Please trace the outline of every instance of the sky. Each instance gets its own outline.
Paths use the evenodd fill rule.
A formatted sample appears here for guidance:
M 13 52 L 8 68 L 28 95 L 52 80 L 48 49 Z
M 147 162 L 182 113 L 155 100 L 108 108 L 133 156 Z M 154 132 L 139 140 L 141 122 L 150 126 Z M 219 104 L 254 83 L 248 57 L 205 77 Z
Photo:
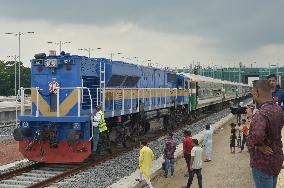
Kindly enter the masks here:
M 185 67 L 198 62 L 205 67 L 215 65 L 219 67 L 238 66 L 239 62 L 249 67 L 261 66 L 267 67 L 271 64 L 284 65 L 284 25 L 282 20 L 284 16 L 284 1 L 280 0 L 269 1 L 265 0 L 216 0 L 212 1 L 180 0 L 145 0 L 141 1 L 133 0 L 80 0 L 0 0 L 0 60 L 10 60 L 7 56 L 18 54 L 18 37 L 4 33 L 9 32 L 22 32 L 21 39 L 21 59 L 27 67 L 35 53 L 44 52 L 48 54 L 50 49 L 59 52 L 59 45 L 46 43 L 50 41 L 55 42 L 72 42 L 61 46 L 63 50 L 72 54 L 88 56 L 88 51 L 78 51 L 79 48 L 102 48 L 98 50 L 91 50 L 91 57 L 104 57 L 109 58 L 112 52 L 115 60 L 125 60 L 121 57 L 129 58 L 127 62 L 142 64 L 147 64 L 147 59 L 157 66 L 166 67 Z M 26 34 L 31 31 L 36 33 Z

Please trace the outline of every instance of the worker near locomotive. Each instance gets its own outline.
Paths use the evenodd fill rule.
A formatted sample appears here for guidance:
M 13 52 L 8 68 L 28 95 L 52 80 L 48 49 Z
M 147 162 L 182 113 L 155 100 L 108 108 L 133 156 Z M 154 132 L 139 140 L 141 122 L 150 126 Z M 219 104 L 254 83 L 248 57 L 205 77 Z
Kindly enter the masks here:
M 178 124 L 194 119 L 206 109 L 221 108 L 233 100 L 241 100 L 250 94 L 251 89 L 249 85 L 225 81 L 184 73 L 177 73 L 168 69 L 161 69 L 154 67 L 134 64 L 102 58 L 90 58 L 62 52 L 58 55 L 52 52 L 48 55 L 42 53 L 36 54 L 31 61 L 31 88 L 20 88 L 21 103 L 19 119 L 20 125 L 14 132 L 14 137 L 19 143 L 19 150 L 28 160 L 50 163 L 63 163 L 80 162 L 85 160 L 99 149 L 117 145 L 124 146 L 128 143 L 137 141 L 145 136 L 153 127 L 151 121 L 158 118 L 163 120 L 162 126 L 166 130 L 171 130 Z M 30 114 L 25 114 L 25 95 L 27 91 L 31 93 L 32 109 Z
M 104 116 L 104 114 L 102 110 L 102 106 L 101 105 L 97 105 L 96 108 L 96 114 L 92 114 L 92 119 L 93 133 L 94 136 L 93 141 L 93 154 L 95 154 L 97 150 L 97 147 L 99 140 L 103 142 L 99 145 L 109 149 L 110 147 L 110 146 L 107 141 L 108 139 L 109 141 L 109 134 L 106 122 Z M 101 138 L 101 139 L 98 138 L 102 137 Z

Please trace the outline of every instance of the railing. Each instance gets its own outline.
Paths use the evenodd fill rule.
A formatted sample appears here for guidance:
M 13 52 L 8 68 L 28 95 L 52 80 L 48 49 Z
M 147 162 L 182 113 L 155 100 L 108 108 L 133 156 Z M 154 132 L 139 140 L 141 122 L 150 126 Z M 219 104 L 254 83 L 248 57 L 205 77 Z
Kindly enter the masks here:
M 90 102 L 91 103 L 90 110 L 92 115 L 93 111 L 93 107 L 92 98 L 90 91 L 90 89 L 86 87 L 63 87 L 65 88 L 56 87 L 57 93 L 57 103 L 56 102 L 57 106 L 56 110 L 57 112 L 57 117 L 60 117 L 60 102 L 59 103 L 58 101 L 60 101 L 60 94 L 60 90 L 72 90 L 77 89 L 78 94 L 77 97 L 77 116 L 80 117 L 81 115 L 81 102 L 83 102 L 82 96 L 81 98 L 81 93 L 82 93 L 84 89 L 88 91 Z
M 93 113 L 93 102 L 91 94 L 89 88 L 85 87 L 63 87 L 65 88 L 56 87 L 56 92 L 57 90 L 56 97 L 56 116 L 58 117 L 62 116 L 60 114 L 60 91 L 65 90 L 72 90 L 76 89 L 78 93 L 77 98 L 77 117 L 80 117 L 81 115 L 81 108 L 82 98 L 81 93 L 82 95 L 83 90 L 87 90 L 89 95 L 90 103 L 90 112 Z M 23 116 L 25 115 L 25 91 L 28 90 L 30 90 L 32 94 L 32 91 L 35 90 L 35 91 L 32 95 L 32 99 L 34 97 L 36 97 L 35 101 L 32 100 L 31 105 L 31 114 L 33 113 L 32 104 L 33 101 L 36 105 L 35 117 L 39 117 L 40 112 L 39 114 L 40 109 L 39 105 L 39 99 L 41 95 L 38 94 L 40 94 L 39 91 L 43 90 L 38 88 L 39 87 L 33 88 L 25 88 L 21 87 L 19 91 L 18 89 L 18 97 L 21 101 L 20 108 L 20 115 Z M 16 104 L 16 112 L 18 107 Z M 34 94 L 37 96 L 33 96 Z
M 146 106 L 150 110 L 154 108 L 164 108 L 169 105 L 173 105 L 173 101 L 177 101 L 178 94 L 184 95 L 186 91 L 187 96 L 190 94 L 190 91 L 186 89 L 168 88 L 107 88 L 102 90 L 106 103 L 110 104 L 111 101 L 113 105 L 109 105 L 113 108 L 111 110 L 113 116 L 115 111 L 120 109 L 122 116 L 126 110 L 126 100 L 130 100 L 130 108 L 127 109 L 130 113 L 135 112 L 139 112 L 140 100 L 145 105 L 145 100 L 149 100 Z M 118 101 L 121 101 L 121 107 L 118 109 L 114 107 Z M 184 102 L 188 102 L 188 96 L 185 101 L 181 101 L 181 105 Z M 99 104 L 99 100 L 97 98 L 97 104 Z M 100 92 L 99 88 L 96 92 Z
M 88 96 L 90 103 L 90 107 L 86 110 L 90 110 L 91 115 L 93 112 L 94 104 L 95 102 L 95 106 L 100 104 L 106 112 L 106 104 L 108 105 L 107 110 L 112 112 L 112 115 L 119 110 L 121 115 L 125 114 L 126 111 L 131 113 L 140 111 L 141 102 L 145 105 L 141 106 L 150 110 L 160 108 L 165 108 L 169 106 L 173 106 L 175 104 L 182 104 L 188 102 L 188 97 L 181 98 L 178 101 L 178 96 L 189 96 L 191 91 L 186 89 L 168 88 L 107 88 L 103 89 L 97 88 L 96 93 L 97 94 L 95 100 L 92 97 L 90 89 L 86 87 L 56 87 L 56 104 L 56 108 L 54 108 L 54 112 L 48 112 L 48 116 L 54 116 L 58 117 L 65 116 L 67 112 L 62 112 L 62 106 L 60 106 L 60 98 L 62 101 L 62 91 L 65 90 L 77 91 L 76 97 L 77 97 L 75 102 L 73 98 L 73 104 L 77 104 L 77 111 L 75 116 L 80 117 L 82 109 L 81 107 L 83 102 L 87 102 L 82 97 L 84 89 L 88 91 Z M 36 107 L 34 111 L 32 110 L 36 117 L 39 117 L 40 115 L 41 108 L 50 108 L 50 106 L 41 106 L 43 101 L 45 102 L 40 91 L 43 90 L 37 87 L 35 88 L 20 88 L 19 93 L 21 100 L 21 116 L 23 116 L 25 111 L 25 90 L 31 90 L 32 94 L 32 100 Z M 104 98 L 98 97 L 100 96 Z
M 25 93 L 27 90 L 31 91 L 31 88 L 25 88 L 21 87 L 18 91 L 17 94 L 18 92 L 16 99 L 16 123 L 17 121 L 18 105 L 18 100 L 20 100 L 20 113 L 21 117 L 23 115 L 25 115 L 25 107 L 27 106 L 25 102 L 26 101 L 25 98 Z M 31 111 L 32 114 L 32 101 L 30 105 Z

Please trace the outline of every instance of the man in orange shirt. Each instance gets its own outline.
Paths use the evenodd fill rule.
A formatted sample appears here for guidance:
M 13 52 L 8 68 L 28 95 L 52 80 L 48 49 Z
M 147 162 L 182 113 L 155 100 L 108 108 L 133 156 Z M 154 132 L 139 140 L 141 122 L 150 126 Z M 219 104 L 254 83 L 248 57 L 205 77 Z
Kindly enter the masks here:
M 243 136 L 241 147 L 241 149 L 240 153 L 243 151 L 244 147 L 245 143 L 246 144 L 248 133 L 249 135 L 249 129 L 247 123 L 245 119 L 242 119 L 242 123 L 241 128 L 240 126 Z

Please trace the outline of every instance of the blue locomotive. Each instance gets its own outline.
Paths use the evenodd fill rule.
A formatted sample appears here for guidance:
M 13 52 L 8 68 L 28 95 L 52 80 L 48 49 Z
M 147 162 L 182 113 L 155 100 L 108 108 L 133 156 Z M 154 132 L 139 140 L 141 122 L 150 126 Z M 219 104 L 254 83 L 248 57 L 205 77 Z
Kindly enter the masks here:
M 19 150 L 24 156 L 33 161 L 40 161 L 48 163 L 57 163 L 80 162 L 86 159 L 93 152 L 92 147 L 94 141 L 93 128 L 91 122 L 91 114 L 95 113 L 95 106 L 102 105 L 109 131 L 109 137 L 101 143 L 109 142 L 125 144 L 128 138 L 136 138 L 147 133 L 150 128 L 150 120 L 156 118 L 163 118 L 164 129 L 168 129 L 181 117 L 189 118 L 194 112 L 212 104 L 202 101 L 202 97 L 214 101 L 216 97 L 220 98 L 219 103 L 246 96 L 250 89 L 247 85 L 228 83 L 221 81 L 206 81 L 187 74 L 178 74 L 172 71 L 126 63 L 121 61 L 113 61 L 103 58 L 88 58 L 83 56 L 71 55 L 63 52 L 58 56 L 51 54 L 47 56 L 43 53 L 35 55 L 35 58 L 31 60 L 31 88 L 20 88 L 19 95 L 21 102 L 20 127 L 14 130 L 14 137 L 19 143 Z M 31 92 L 31 114 L 24 114 L 26 92 Z M 205 90 L 200 98 L 198 94 L 204 86 Z M 234 93 L 228 97 L 226 93 Z M 232 85 L 231 89 L 228 85 Z

